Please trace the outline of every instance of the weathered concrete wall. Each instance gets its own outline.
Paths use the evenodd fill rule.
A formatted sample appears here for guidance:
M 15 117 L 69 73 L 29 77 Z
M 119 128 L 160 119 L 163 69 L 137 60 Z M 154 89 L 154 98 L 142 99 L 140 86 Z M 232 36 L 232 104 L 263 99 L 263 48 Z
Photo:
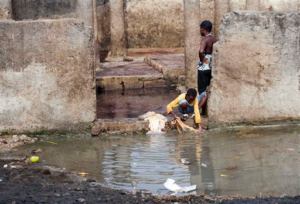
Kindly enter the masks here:
M 252 1 L 246 0 L 215 0 L 215 13 L 214 22 L 213 20 L 215 28 L 214 33 L 214 34 L 218 36 L 219 34 L 220 25 L 221 21 L 223 15 L 229 12 L 237 10 L 245 10 L 266 11 L 287 12 L 295 12 L 300 11 L 300 4 L 299 0 L 290 0 L 286 1 L 278 0 L 250 0 Z M 206 16 L 207 11 L 209 13 L 211 12 L 208 10 L 203 10 L 203 14 L 201 11 L 201 15 Z M 199 1 L 203 1 L 205 0 L 201 0 Z
M 15 20 L 33 19 L 50 18 L 74 17 L 76 16 L 76 11 L 78 0 L 50 0 L 52 1 L 44 0 L 12 0 L 12 6 Z
M 110 21 L 111 45 L 111 57 L 117 57 L 115 58 L 121 57 L 125 57 L 127 54 L 127 46 L 125 32 L 125 20 L 124 5 L 124 1 L 122 0 L 110 0 L 110 13 L 111 13 L 110 17 Z
M 138 48 L 161 47 L 182 47 L 184 44 L 183 15 L 183 0 L 163 0 L 165 1 L 157 0 L 126 0 L 126 14 L 128 45 L 129 48 Z
M 0 60 L 0 131 L 13 130 L 17 131 L 56 130 L 64 131 L 85 130 L 90 127 L 91 122 L 95 119 L 96 99 L 94 85 L 94 42 L 92 24 L 92 20 L 91 1 L 80 0 L 80 7 L 75 9 L 84 9 L 87 14 L 83 15 L 80 14 L 78 19 L 41 20 L 33 21 L 22 21 L 4 20 L 0 21 L 0 37 L 1 41 Z
M 198 64 L 199 60 L 198 54 L 199 52 L 199 26 L 200 20 L 199 22 L 200 16 L 199 12 L 200 7 L 200 3 L 199 1 L 191 0 L 185 0 L 184 3 L 184 17 L 185 51 L 185 86 L 188 88 L 197 88 L 197 72 L 196 65 Z
M 210 120 L 220 123 L 254 121 L 277 120 L 292 118 L 300 119 L 300 62 L 299 58 L 300 54 L 300 13 L 286 13 L 252 12 L 232 12 L 224 16 L 221 29 L 220 40 L 215 46 L 211 95 L 209 99 L 209 114 Z
M 158 47 L 162 48 L 179 47 L 184 47 L 184 1 L 180 0 L 124 0 L 125 8 L 125 19 L 127 43 L 127 48 L 151 48 Z M 299 0 L 290 0 L 286 1 L 278 0 L 197 0 L 200 1 L 199 15 L 199 22 L 206 20 L 210 20 L 214 25 L 213 33 L 218 36 L 221 19 L 224 14 L 236 10 L 276 11 L 281 12 L 291 12 L 300 11 L 300 4 Z M 110 49 L 110 23 L 109 0 L 97 0 L 98 10 L 99 40 L 100 46 L 104 49 Z M 198 30 L 198 27 L 194 28 Z
M 1 0 L 0 3 L 0 19 L 11 19 L 12 17 L 12 13 L 11 0 Z
M 97 10 L 98 28 L 98 39 L 99 49 L 102 50 L 110 50 L 111 37 L 110 36 L 110 15 L 109 0 L 97 0 Z

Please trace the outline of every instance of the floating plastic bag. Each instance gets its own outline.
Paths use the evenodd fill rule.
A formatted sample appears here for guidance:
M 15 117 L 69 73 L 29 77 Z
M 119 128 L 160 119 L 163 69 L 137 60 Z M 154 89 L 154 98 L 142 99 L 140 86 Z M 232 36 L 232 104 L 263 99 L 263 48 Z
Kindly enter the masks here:
M 175 180 L 169 178 L 164 184 L 165 188 L 169 190 L 169 191 L 176 192 L 176 193 L 179 192 L 188 192 L 196 190 L 196 185 L 194 185 L 186 187 L 181 187 L 175 183 Z

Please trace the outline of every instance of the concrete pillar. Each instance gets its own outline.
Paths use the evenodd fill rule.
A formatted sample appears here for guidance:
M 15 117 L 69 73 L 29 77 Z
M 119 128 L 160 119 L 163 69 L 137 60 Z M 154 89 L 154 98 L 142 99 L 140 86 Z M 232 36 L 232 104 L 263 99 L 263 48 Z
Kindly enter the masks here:
M 201 0 L 200 3 L 201 13 L 200 18 L 200 22 L 205 21 L 203 20 L 208 20 L 212 22 L 213 23 L 213 27 L 215 27 L 215 21 L 214 23 L 215 19 L 215 0 Z M 214 32 L 213 33 L 212 31 L 213 35 L 215 35 Z
M 219 36 L 221 20 L 224 14 L 230 12 L 230 1 L 228 0 L 215 0 L 215 28 L 214 30 L 217 37 Z
M 246 10 L 247 4 L 247 0 L 230 0 L 230 11 L 239 10 Z
M 247 7 L 246 11 L 247 10 L 261 11 L 260 10 L 260 0 L 248 0 L 246 1 Z
M 184 19 L 185 41 L 185 71 L 186 75 L 185 86 L 188 88 L 197 88 L 197 69 L 196 67 L 199 61 L 198 53 L 199 49 L 200 41 L 200 30 L 199 26 L 200 22 L 200 1 L 198 0 L 184 0 Z
M 95 80 L 96 74 L 96 69 L 99 68 L 100 68 L 100 61 L 98 41 L 98 28 L 97 11 L 97 0 L 92 0 L 93 8 L 93 24 L 94 46 L 94 60 L 95 66 L 93 76 L 93 80 Z
M 111 30 L 111 57 L 122 57 L 126 56 L 127 52 L 126 47 L 125 26 L 124 13 L 124 4 L 123 0 L 110 0 L 110 4 L 111 22 L 110 26 Z

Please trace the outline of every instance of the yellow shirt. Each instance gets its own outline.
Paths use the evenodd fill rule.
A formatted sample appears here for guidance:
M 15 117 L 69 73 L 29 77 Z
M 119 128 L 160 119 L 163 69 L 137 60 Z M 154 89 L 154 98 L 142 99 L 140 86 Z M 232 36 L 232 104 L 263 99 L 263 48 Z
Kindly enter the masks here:
M 184 93 L 182 94 L 180 94 L 177 98 L 167 105 L 167 114 L 169 114 L 172 110 L 174 107 L 178 107 L 179 105 L 179 101 L 182 101 L 180 100 L 185 99 L 186 94 Z M 195 117 L 195 123 L 199 124 L 200 122 L 201 124 L 201 119 L 199 110 L 198 105 L 198 99 L 197 96 L 193 102 L 194 111 Z

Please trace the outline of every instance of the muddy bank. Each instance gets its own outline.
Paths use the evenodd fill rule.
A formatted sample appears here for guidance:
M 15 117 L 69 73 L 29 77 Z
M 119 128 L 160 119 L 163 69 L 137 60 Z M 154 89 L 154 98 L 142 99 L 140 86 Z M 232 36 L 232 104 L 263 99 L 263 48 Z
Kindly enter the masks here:
M 0 157 L 0 204 L 9 203 L 150 203 L 236 203 L 300 203 L 300 197 L 264 198 L 259 199 L 249 198 L 217 197 L 212 197 L 207 195 L 199 196 L 190 196 L 180 197 L 170 196 L 160 197 L 154 196 L 144 191 L 135 192 L 135 193 L 122 190 L 113 189 L 105 187 L 91 178 L 79 176 L 73 173 L 66 172 L 62 169 L 57 169 L 46 166 L 42 163 L 30 163 L 26 158 L 18 159 Z M 15 147 L 19 144 L 25 143 L 32 140 L 22 141 L 21 136 L 7 136 L 6 141 L 11 143 L 10 145 Z M 8 144 L 0 143 L 1 150 L 3 146 Z M 8 151 L 12 151 L 11 147 Z M 20 140 L 23 142 L 18 143 Z M 36 140 L 35 138 L 30 138 Z

